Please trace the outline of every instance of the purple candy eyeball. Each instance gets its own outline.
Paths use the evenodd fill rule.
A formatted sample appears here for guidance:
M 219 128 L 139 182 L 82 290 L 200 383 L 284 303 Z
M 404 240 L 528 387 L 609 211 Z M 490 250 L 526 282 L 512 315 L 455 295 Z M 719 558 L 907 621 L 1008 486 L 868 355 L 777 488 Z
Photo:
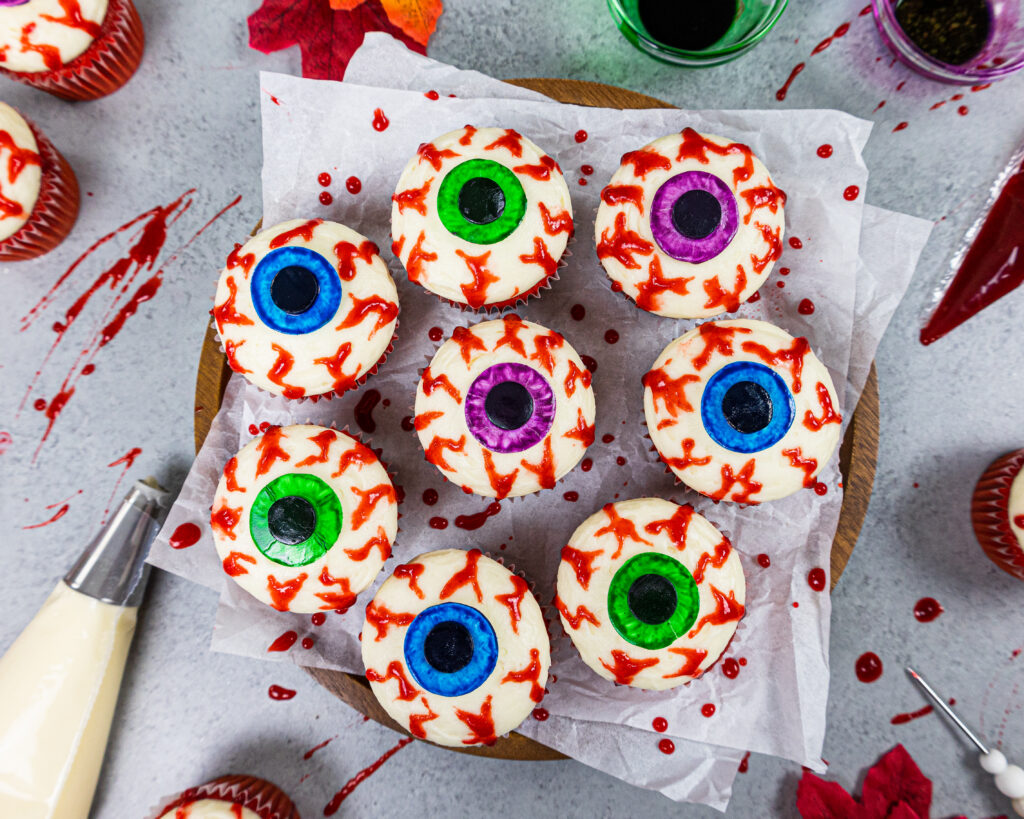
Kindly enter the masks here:
M 555 400 L 553 391 L 547 380 L 532 367 L 519 363 L 500 363 L 487 368 L 474 381 L 468 390 L 464 404 L 466 423 L 473 436 L 487 449 L 504 454 L 523 451 L 543 440 L 550 430 L 555 415 Z
M 729 244 L 738 230 L 738 212 L 735 196 L 729 186 L 717 176 L 703 171 L 689 171 L 674 176 L 661 185 L 654 196 L 650 219 L 652 234 L 662 251 L 675 259 L 696 264 L 710 260 L 720 254 Z

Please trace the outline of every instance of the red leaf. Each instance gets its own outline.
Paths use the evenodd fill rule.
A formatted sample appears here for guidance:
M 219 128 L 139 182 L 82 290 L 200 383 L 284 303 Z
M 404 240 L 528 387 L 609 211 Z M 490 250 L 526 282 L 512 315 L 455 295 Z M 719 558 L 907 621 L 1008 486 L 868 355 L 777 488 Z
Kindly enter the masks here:
M 796 803 L 797 809 L 802 819 L 865 819 L 863 809 L 845 789 L 837 783 L 825 780 L 806 770 L 798 784 Z
M 900 801 L 888 814 L 886 819 L 923 819 L 906 802 Z
M 360 46 L 366 31 L 382 31 L 392 35 L 419 53 L 425 53 L 425 47 L 415 42 L 389 21 L 379 0 L 368 0 L 352 10 L 331 10 L 329 0 L 264 0 L 262 6 L 248 18 L 250 46 L 266 54 L 299 44 L 302 54 L 302 75 L 307 78 L 341 80 L 349 60 L 356 49 Z
M 861 799 L 868 816 L 884 819 L 902 802 L 920 819 L 929 819 L 932 794 L 932 783 L 921 771 L 903 746 L 898 744 L 878 761 L 868 772 L 863 783 Z M 894 814 L 899 817 L 908 814 Z

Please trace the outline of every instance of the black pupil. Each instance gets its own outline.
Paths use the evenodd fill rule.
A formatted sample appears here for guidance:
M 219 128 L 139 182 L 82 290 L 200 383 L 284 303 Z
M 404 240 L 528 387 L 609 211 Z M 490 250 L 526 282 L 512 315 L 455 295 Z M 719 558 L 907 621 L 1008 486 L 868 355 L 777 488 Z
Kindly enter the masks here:
M 532 396 L 527 388 L 515 381 L 505 381 L 495 385 L 486 396 L 484 408 L 488 418 L 493 425 L 504 430 L 515 430 L 525 425 L 533 415 L 534 405 Z
M 696 189 L 685 193 L 676 200 L 672 212 L 672 222 L 678 232 L 690 239 L 701 239 L 711 234 L 718 226 L 721 220 L 721 205 L 716 197 L 707 191 Z
M 319 284 L 315 275 L 307 268 L 295 265 L 282 268 L 275 276 L 271 284 L 271 298 L 275 305 L 284 312 L 291 315 L 296 315 L 306 312 L 315 302 L 319 293 Z
M 735 0 L 650 0 L 638 0 L 637 6 L 641 22 L 652 37 L 668 45 L 685 50 L 699 51 L 710 47 L 724 36 L 736 18 L 738 4 Z
M 473 637 L 467 627 L 456 621 L 444 621 L 434 626 L 427 635 L 424 642 L 424 655 L 427 661 L 433 668 L 442 673 L 454 673 L 468 665 L 472 659 L 474 651 Z
M 305 498 L 298 496 L 286 496 L 275 501 L 271 506 L 268 513 L 268 527 L 271 534 L 277 541 L 290 545 L 298 544 L 310 538 L 316 529 L 317 516 L 314 506 Z
M 751 434 L 765 428 L 771 421 L 773 414 L 773 404 L 768 392 L 761 385 L 748 381 L 741 381 L 731 386 L 724 395 L 722 403 L 722 412 L 729 424 L 740 433 Z
M 495 221 L 501 216 L 505 206 L 505 195 L 499 184 L 493 180 L 485 177 L 475 177 L 467 181 L 459 191 L 458 202 L 459 211 L 465 220 L 474 224 L 487 224 Z
M 627 601 L 630 609 L 635 617 L 646 624 L 657 625 L 668 621 L 675 611 L 677 603 L 677 595 L 674 585 L 663 576 L 655 574 L 647 574 L 639 577 L 632 583 L 627 594 Z

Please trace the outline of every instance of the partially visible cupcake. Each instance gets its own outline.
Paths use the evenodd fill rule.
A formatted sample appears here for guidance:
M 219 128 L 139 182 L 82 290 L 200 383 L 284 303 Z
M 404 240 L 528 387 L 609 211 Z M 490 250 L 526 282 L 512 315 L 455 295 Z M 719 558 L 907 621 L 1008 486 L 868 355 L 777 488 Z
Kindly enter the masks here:
M 672 318 L 700 318 L 735 311 L 765 282 L 782 251 L 785 193 L 775 186 L 765 166 L 746 145 L 686 128 L 624 155 L 621 164 L 602 193 L 595 224 L 597 254 L 614 287 L 633 299 L 641 309 Z
M 79 205 L 79 190 L 77 180 L 71 166 L 42 133 L 7 104 L 0 102 L 0 262 L 19 261 L 37 257 L 56 247 L 70 231 L 77 217 Z
M 567 184 L 557 163 L 535 144 L 512 129 L 465 127 L 422 144 L 404 169 L 392 199 L 392 250 L 406 268 L 409 279 L 457 306 L 474 309 L 496 309 L 512 305 L 540 291 L 555 274 L 573 231 L 572 208 Z
M 219 778 L 185 791 L 160 809 L 154 819 L 301 819 L 298 811 L 288 796 L 275 785 L 265 780 L 249 776 L 233 775 Z
M 13 79 L 70 100 L 88 100 L 106 96 L 124 85 L 137 69 L 144 49 L 144 35 L 141 22 L 131 0 L 0 0 L 0 71 Z
M 446 478 L 469 492 L 499 500 L 551 488 L 578 463 L 594 439 L 596 408 L 590 373 L 579 356 L 561 334 L 513 315 L 454 330 L 451 338 L 442 344 L 421 376 L 416 395 L 414 425 L 428 461 L 435 465 Z
M 1024 580 L 1024 476 L 1024 448 L 1005 455 L 993 462 L 983 474 L 976 485 L 972 502 L 972 523 L 979 543 L 989 558 L 1005 571 L 1019 579 Z
M 396 569 L 367 607 L 361 639 L 362 655 L 371 689 L 389 715 L 416 737 L 447 746 L 489 745 L 521 724 L 543 698 L 550 662 L 549 640 L 543 614 L 526 581 L 476 549 L 468 551 L 449 549 L 422 554 Z
M 325 610 L 346 610 L 375 579 L 389 555 L 398 527 L 398 497 L 389 475 L 373 451 L 345 432 L 313 425 L 294 425 L 271 428 L 248 444 L 226 463 L 213 500 L 210 522 L 215 546 L 226 574 L 253 597 L 278 610 L 309 613 Z
M 265 229 L 230 253 L 218 284 L 213 315 L 230 367 L 261 389 L 289 398 L 315 397 L 344 392 L 361 384 L 383 361 L 391 347 L 397 324 L 399 307 L 396 287 L 375 243 L 345 225 L 320 219 L 306 220 L 296 219 Z
M 685 485 L 715 500 L 754 503 L 782 498 L 804 488 L 828 491 L 816 479 L 840 443 L 841 420 L 837 395 L 829 372 L 814 354 L 806 338 L 796 338 L 768 322 L 738 319 L 703 323 L 669 344 L 643 377 L 645 414 L 650 436 L 662 460 Z

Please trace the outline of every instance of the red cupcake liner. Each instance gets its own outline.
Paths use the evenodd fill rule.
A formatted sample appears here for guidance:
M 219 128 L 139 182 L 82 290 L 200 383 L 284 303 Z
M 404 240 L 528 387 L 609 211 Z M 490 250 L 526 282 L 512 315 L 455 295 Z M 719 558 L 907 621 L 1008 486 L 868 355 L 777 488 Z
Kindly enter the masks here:
M 18 72 L 0 68 L 0 73 L 22 83 L 45 91 L 59 97 L 74 101 L 97 99 L 113 93 L 126 83 L 136 71 L 142 58 L 145 40 L 141 21 L 131 0 L 110 0 L 100 34 L 83 54 L 57 69 L 38 72 Z
M 157 817 L 173 817 L 175 811 L 203 799 L 213 799 L 240 805 L 254 812 L 262 819 L 300 819 L 300 815 L 289 797 L 275 785 L 263 779 L 241 775 L 229 775 L 184 791 L 178 798 L 166 805 L 157 813 Z
M 26 120 L 36 140 L 40 156 L 41 178 L 39 194 L 28 220 L 22 227 L 11 236 L 0 242 L 0 262 L 28 260 L 45 254 L 61 243 L 75 224 L 79 209 L 80 198 L 78 182 L 73 170 L 67 161 L 38 128 Z
M 976 537 L 983 551 L 999 567 L 1016 578 L 1024 580 L 1024 550 L 1011 529 L 1008 506 L 1011 485 L 1024 466 L 1024 448 L 1002 456 L 989 466 L 978 481 L 973 494 L 971 508 L 971 518 Z

